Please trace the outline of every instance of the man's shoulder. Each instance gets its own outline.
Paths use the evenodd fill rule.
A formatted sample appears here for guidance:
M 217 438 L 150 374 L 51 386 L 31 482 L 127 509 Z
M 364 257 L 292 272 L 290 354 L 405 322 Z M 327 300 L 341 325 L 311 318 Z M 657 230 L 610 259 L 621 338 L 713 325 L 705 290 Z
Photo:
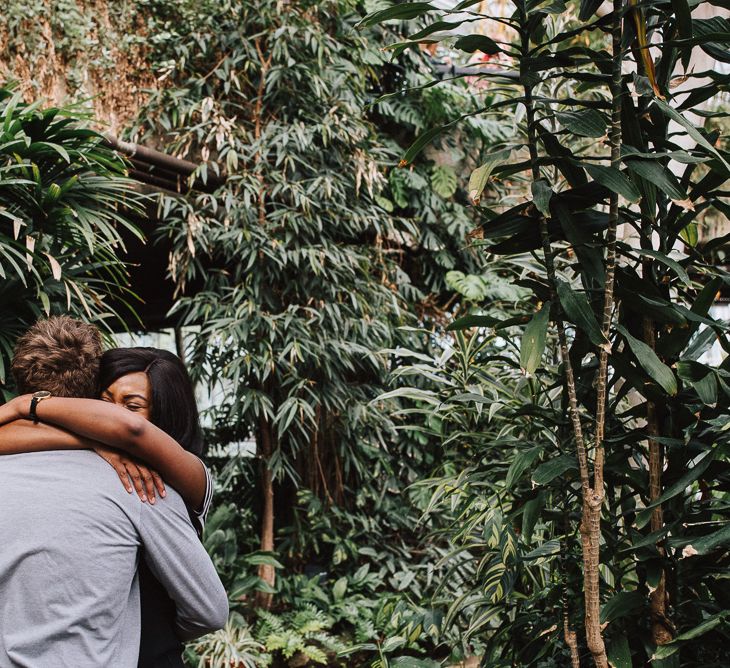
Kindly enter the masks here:
M 157 497 L 155 504 L 143 503 L 141 509 L 141 520 L 146 523 L 156 524 L 159 521 L 167 523 L 180 523 L 192 526 L 188 513 L 186 504 L 178 492 L 167 485 L 166 490 L 166 496 L 163 498 Z
M 92 467 L 101 469 L 105 467 L 113 471 L 109 465 L 99 456 L 91 450 L 49 450 L 0 456 L 0 466 L 14 467 L 24 467 L 51 466 L 63 468 L 75 468 L 79 466 Z
M 11 480 L 15 486 L 21 483 L 61 486 L 73 489 L 96 490 L 107 493 L 104 495 L 120 499 L 130 496 L 123 487 L 115 471 L 106 461 L 91 450 L 55 450 L 0 456 L 0 477 L 5 483 Z

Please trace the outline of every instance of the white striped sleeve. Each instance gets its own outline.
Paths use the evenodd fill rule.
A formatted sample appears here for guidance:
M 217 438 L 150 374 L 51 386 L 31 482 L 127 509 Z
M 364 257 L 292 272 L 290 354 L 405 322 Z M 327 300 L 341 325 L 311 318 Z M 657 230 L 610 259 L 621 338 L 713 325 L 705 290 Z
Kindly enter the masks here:
M 201 460 L 205 471 L 206 479 L 206 488 L 203 502 L 199 510 L 193 510 L 189 513 L 194 527 L 200 536 L 202 535 L 206 519 L 212 502 L 213 494 L 213 482 L 211 474 L 208 468 Z

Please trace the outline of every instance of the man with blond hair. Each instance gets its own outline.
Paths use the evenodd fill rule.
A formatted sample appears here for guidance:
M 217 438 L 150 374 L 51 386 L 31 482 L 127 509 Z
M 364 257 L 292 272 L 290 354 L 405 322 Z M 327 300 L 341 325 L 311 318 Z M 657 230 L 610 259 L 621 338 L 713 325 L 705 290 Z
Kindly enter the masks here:
M 0 534 L 4 543 L 0 552 L 0 667 L 5 668 L 136 668 L 140 636 L 140 609 L 137 567 L 141 555 L 176 604 L 178 635 L 185 640 L 224 626 L 228 612 L 227 595 L 190 521 L 183 500 L 170 488 L 165 499 L 153 507 L 126 493 L 112 468 L 95 453 L 82 449 L 68 452 L 50 451 L 0 456 Z M 42 391 L 33 401 L 52 400 L 52 396 L 97 397 L 96 385 L 101 344 L 98 329 L 67 317 L 59 317 L 41 321 L 19 340 L 11 369 L 21 392 Z

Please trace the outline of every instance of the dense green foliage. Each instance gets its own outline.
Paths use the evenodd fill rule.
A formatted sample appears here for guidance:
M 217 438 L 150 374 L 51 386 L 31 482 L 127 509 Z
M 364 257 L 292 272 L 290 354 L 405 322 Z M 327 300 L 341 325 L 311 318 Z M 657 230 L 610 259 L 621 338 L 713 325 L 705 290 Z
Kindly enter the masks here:
M 171 269 L 182 291 L 177 308 L 185 323 L 200 328 L 190 344 L 190 358 L 203 381 L 222 387 L 225 398 L 214 410 L 215 442 L 222 444 L 255 435 L 258 459 L 233 459 L 219 449 L 227 520 L 211 536 L 213 550 L 254 635 L 277 662 L 287 657 L 271 638 L 286 633 L 292 647 L 304 641 L 298 624 L 314 609 L 326 616 L 320 631 L 338 639 L 344 663 L 368 664 L 386 646 L 384 657 L 405 651 L 432 654 L 438 638 L 433 619 L 421 639 L 422 622 L 435 614 L 406 601 L 427 600 L 441 554 L 416 527 L 425 496 L 406 492 L 406 487 L 430 473 L 442 454 L 435 441 L 416 430 L 396 431 L 389 415 L 391 403 L 372 403 L 387 388 L 388 350 L 407 345 L 428 354 L 436 340 L 413 330 L 419 323 L 442 328 L 454 303 L 453 280 L 481 271 L 482 259 L 464 245 L 474 221 L 464 207 L 466 182 L 456 174 L 474 165 L 477 151 L 501 135 L 496 124 L 479 122 L 444 137 L 440 147 L 409 170 L 393 170 L 399 154 L 427 124 L 457 119 L 457 107 L 475 104 L 463 81 L 447 85 L 416 98 L 394 99 L 367 113 L 369 97 L 428 80 L 417 56 L 386 65 L 378 47 L 383 32 L 373 29 L 370 43 L 352 29 L 357 19 L 346 2 L 289 6 L 267 2 L 226 4 L 223 12 L 200 4 L 172 8 L 160 2 L 150 34 L 161 34 L 155 55 L 171 85 L 150 100 L 139 136 L 162 137 L 207 160 L 230 172 L 226 186 L 214 194 L 163 202 L 165 233 L 173 242 Z M 272 589 L 255 577 L 255 568 L 273 563 L 256 548 L 272 549 L 257 538 L 266 519 L 266 492 L 271 473 L 279 579 Z M 255 591 L 275 591 L 273 607 L 284 627 L 275 633 L 250 614 Z M 332 655 L 334 646 L 323 638 L 315 647 Z M 220 633 L 216 641 L 224 644 L 233 636 Z
M 129 213 L 139 209 L 138 199 L 125 176 L 125 163 L 102 143 L 100 135 L 84 127 L 70 110 L 23 104 L 18 94 L 3 88 L 0 95 L 0 280 L 0 384 L 4 384 L 15 338 L 43 314 L 69 312 L 102 324 L 117 314 L 110 304 L 110 297 L 117 297 L 117 304 L 134 299 L 125 295 L 126 273 L 116 254 L 121 247 L 120 229 L 135 230 L 128 221 Z
M 506 23 L 514 30 L 511 42 L 498 44 L 485 36 L 451 37 L 442 31 L 449 14 L 419 4 L 382 10 L 371 21 L 428 14 L 440 40 L 451 40 L 455 49 L 505 53 L 512 65 L 506 75 L 487 71 L 482 77 L 500 81 L 501 97 L 484 109 L 513 108 L 518 132 L 472 174 L 470 190 L 479 199 L 484 251 L 515 263 L 519 285 L 532 291 L 531 306 L 518 317 L 494 317 L 487 299 L 452 326 L 459 333 L 454 351 L 423 370 L 440 379 L 437 387 L 412 393 L 421 414 L 438 423 L 451 453 L 443 476 L 428 483 L 434 490 L 431 508 L 448 508 L 455 518 L 448 537 L 458 545 L 451 558 L 457 573 L 478 562 L 468 593 L 454 602 L 446 619 L 485 642 L 486 665 L 567 665 L 569 633 L 582 627 L 582 590 L 587 587 L 588 565 L 580 566 L 580 544 L 586 545 L 588 529 L 579 537 L 581 495 L 606 493 L 600 518 L 600 618 L 612 665 L 723 665 L 726 659 L 728 601 L 722 585 L 728 554 L 728 455 L 725 431 L 730 405 L 726 363 L 714 367 L 701 357 L 716 340 L 728 350 L 727 326 L 707 313 L 729 275 L 711 259 L 726 237 L 699 246 L 697 228 L 715 212 L 726 214 L 723 189 L 730 168 L 721 133 L 697 128 L 685 119 L 686 111 L 718 94 L 728 75 L 684 72 L 692 48 L 711 29 L 724 46 L 729 36 L 725 19 L 691 19 L 683 3 L 660 3 L 627 12 L 619 45 L 657 44 L 652 54 L 626 49 L 616 57 L 635 64 L 637 75 L 619 75 L 612 88 L 610 42 L 600 35 L 613 29 L 613 16 L 593 17 L 597 4 L 581 3 L 579 17 L 562 4 L 518 3 Z M 492 205 L 489 178 L 502 179 L 528 172 L 531 201 L 505 207 Z M 601 347 L 608 351 L 609 376 L 605 467 L 596 461 L 604 442 L 594 445 Z M 618 222 L 625 226 L 616 248 L 615 300 L 608 300 L 610 348 L 601 327 L 608 270 L 605 250 L 614 245 L 606 230 Z M 596 489 L 579 465 L 581 448 L 606 478 Z M 674 88 L 681 75 L 702 80 L 690 97 Z M 573 662 L 589 661 L 583 640 L 578 640 Z M 433 30 L 425 29 L 413 42 L 434 40 Z M 549 330 L 560 334 L 568 347 L 562 353 Z M 621 115 L 609 116 L 616 98 L 621 100 Z M 725 61 L 728 55 L 718 44 L 711 54 Z M 621 136 L 620 156 L 607 150 Z M 406 155 L 413 156 L 424 142 L 416 141 Z M 723 120 L 711 107 L 701 115 Z M 600 666 L 600 647 L 590 648 Z M 618 193 L 621 206 L 608 210 Z
M 690 19 L 685 1 L 619 5 L 624 19 L 595 15 L 597 2 L 512 3 L 507 17 L 479 16 L 476 2 L 448 12 L 423 3 L 212 1 L 137 0 L 126 4 L 144 36 L 145 72 L 157 82 L 129 135 L 202 163 L 198 177 L 225 171 L 226 183 L 216 193 L 160 198 L 161 234 L 172 246 L 169 269 L 179 288 L 175 314 L 188 326 L 187 359 L 198 380 L 214 390 L 209 460 L 218 472 L 218 505 L 209 520 L 205 543 L 228 588 L 234 610 L 227 628 L 188 647 L 190 664 L 255 666 L 356 665 L 434 668 L 477 656 L 484 666 L 587 666 L 592 659 L 585 639 L 581 519 L 587 489 L 577 454 L 584 445 L 590 470 L 601 468 L 599 603 L 609 660 L 615 666 L 724 666 L 727 639 L 728 485 L 726 420 L 730 409 L 730 362 L 712 366 L 703 355 L 717 341 L 728 351 L 727 326 L 708 312 L 730 277 L 714 264 L 727 239 L 699 243 L 698 229 L 728 212 L 724 189 L 730 163 L 716 98 L 728 75 L 684 70 L 696 44 L 724 62 L 729 34 L 726 19 Z M 4 355 L 19 331 L 40 312 L 67 309 L 91 319 L 108 314 L 102 295 L 125 282 L 112 250 L 124 221 L 115 208 L 126 195 L 122 163 L 99 144 L 99 137 L 52 110 L 43 112 L 5 97 L 0 155 L 0 214 Z M 71 15 L 53 15 L 52 28 L 64 54 L 90 39 L 67 23 L 97 25 L 88 8 L 76 7 Z M 482 65 L 436 83 L 423 42 L 458 66 Z M 608 323 L 602 323 L 614 228 L 620 222 L 615 287 Z M 5 21 L 16 44 L 38 41 L 16 4 Z M 609 387 L 605 443 L 595 432 L 599 388 Z M 610 32 L 621 27 L 618 78 Z M 68 83 L 83 80 L 83 60 L 74 60 Z M 239 454 L 246 438 L 256 439 L 256 457 Z M 605 383 L 600 372 L 604 352 L 610 372 Z M 387 7 L 357 27 L 361 15 Z M 683 75 L 698 88 L 683 93 Z M 604 443 L 605 467 L 594 462 Z M 119 49 L 138 48 L 131 36 Z

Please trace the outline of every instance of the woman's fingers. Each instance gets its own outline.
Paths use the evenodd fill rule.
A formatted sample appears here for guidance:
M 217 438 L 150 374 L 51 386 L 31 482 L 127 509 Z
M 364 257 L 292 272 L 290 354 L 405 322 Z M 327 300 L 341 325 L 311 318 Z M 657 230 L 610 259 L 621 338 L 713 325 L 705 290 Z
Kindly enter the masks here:
M 132 494 L 134 490 L 133 486 L 130 482 L 129 476 L 126 468 L 121 461 L 115 462 L 105 457 L 103 458 L 112 466 L 119 477 L 123 485 L 128 493 Z
M 154 480 L 152 471 L 146 466 L 142 464 L 138 464 L 138 468 L 142 477 L 142 481 L 148 498 L 151 504 L 155 504 L 156 496 L 155 482 Z
M 166 496 L 165 486 L 163 480 L 156 471 L 149 469 L 146 465 L 139 463 L 125 455 L 119 453 L 112 449 L 97 444 L 94 448 L 98 454 L 110 464 L 115 470 L 127 492 L 131 493 L 136 492 L 142 502 L 149 502 L 154 505 L 158 492 L 161 497 Z
M 127 492 L 131 494 L 133 491 L 133 487 L 130 481 L 128 472 L 126 466 L 126 462 L 116 453 L 109 449 L 97 444 L 94 449 L 100 457 L 101 457 L 114 469 Z
M 161 497 L 164 498 L 166 495 L 165 485 L 163 480 L 159 474 L 154 470 L 150 470 L 154 483 L 156 489 Z
M 142 473 L 138 465 L 130 460 L 126 460 L 125 465 L 128 473 L 132 480 L 132 483 L 141 501 L 145 502 L 148 500 Z

